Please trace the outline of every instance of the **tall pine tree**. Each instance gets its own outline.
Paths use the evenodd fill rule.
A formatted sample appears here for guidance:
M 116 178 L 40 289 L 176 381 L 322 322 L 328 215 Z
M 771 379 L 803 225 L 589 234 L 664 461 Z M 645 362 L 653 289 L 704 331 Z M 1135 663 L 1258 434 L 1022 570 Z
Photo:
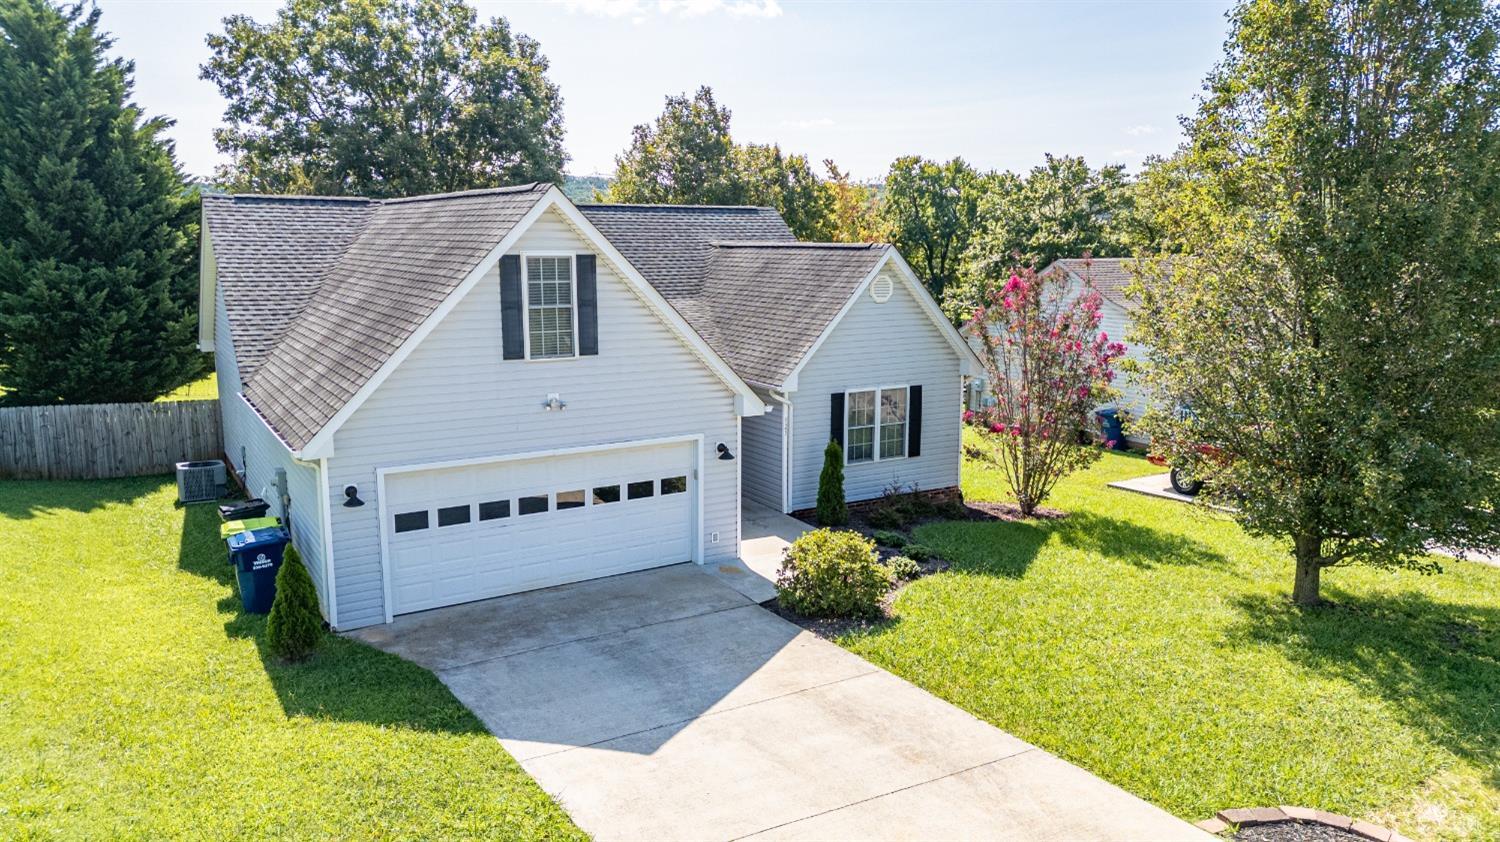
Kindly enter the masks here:
M 59 8 L 47 0 L 0 0 L 0 381 L 7 404 L 147 401 L 183 383 L 205 365 L 196 347 L 196 201 L 175 162 L 171 144 L 160 136 L 170 122 L 146 118 L 130 101 L 132 63 L 105 57 L 112 40 L 99 29 L 99 11 L 79 5 Z

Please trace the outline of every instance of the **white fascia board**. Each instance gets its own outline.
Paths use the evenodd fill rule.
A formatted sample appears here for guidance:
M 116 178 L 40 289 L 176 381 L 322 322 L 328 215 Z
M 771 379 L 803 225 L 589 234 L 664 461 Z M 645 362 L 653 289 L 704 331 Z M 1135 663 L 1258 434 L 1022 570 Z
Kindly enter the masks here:
M 554 186 L 548 196 L 555 192 L 559 200 L 556 205 L 565 218 L 608 259 L 619 273 L 642 299 L 655 310 L 658 314 L 736 395 L 735 408 L 739 416 L 764 414 L 766 407 L 750 385 L 735 372 L 728 364 L 686 321 L 676 310 L 638 271 L 562 192 Z
M 206 214 L 202 209 L 200 201 L 200 263 L 198 340 L 197 347 L 200 352 L 211 352 L 215 350 L 216 309 L 216 264 L 212 249 Z
M 515 244 L 531 226 L 562 194 L 553 186 L 533 206 L 500 242 L 495 245 L 468 274 L 345 404 L 306 444 L 299 455 L 307 460 L 334 456 L 333 439 L 336 432 L 391 374 L 447 316 Z

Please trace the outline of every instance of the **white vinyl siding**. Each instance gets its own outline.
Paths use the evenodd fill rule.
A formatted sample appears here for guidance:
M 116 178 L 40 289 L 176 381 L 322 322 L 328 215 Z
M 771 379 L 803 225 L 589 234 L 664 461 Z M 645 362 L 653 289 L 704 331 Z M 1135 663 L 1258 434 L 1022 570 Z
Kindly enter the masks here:
M 384 613 L 375 468 L 539 451 L 683 435 L 703 435 L 706 454 L 702 478 L 704 563 L 726 561 L 738 557 L 738 462 L 712 458 L 716 443 L 723 442 L 737 455 L 741 449 L 733 393 L 635 294 L 602 258 L 597 275 L 600 354 L 536 365 L 501 359 L 499 271 L 484 277 L 336 434 L 329 466 L 333 490 L 356 483 L 367 506 L 349 509 L 335 503 L 332 512 L 340 627 L 347 629 L 383 622 Z M 555 212 L 547 212 L 520 239 L 512 253 L 579 253 L 594 249 Z M 542 403 L 550 393 L 558 393 L 567 409 L 547 412 Z
M 296 462 L 285 447 L 238 395 L 242 388 L 221 291 L 216 294 L 215 360 L 219 389 L 225 452 L 233 470 L 242 475 L 251 496 L 261 497 L 271 504 L 270 515 L 283 516 L 276 491 L 275 474 L 278 468 L 285 469 L 291 505 L 288 515 L 292 540 L 317 588 L 323 613 L 327 618 L 329 602 L 325 587 L 324 545 L 319 496 L 322 492 L 319 474 L 315 466 Z
M 959 356 L 892 267 L 885 270 L 892 274 L 894 292 L 886 303 L 877 303 L 869 295 L 862 295 L 803 369 L 793 398 L 792 511 L 815 505 L 818 479 L 829 434 L 831 394 L 878 384 L 903 384 L 923 386 L 922 433 L 920 456 L 852 464 L 845 466 L 845 491 L 848 501 L 874 499 L 890 486 L 932 490 L 958 486 L 960 473 L 961 375 Z
M 1110 340 L 1126 343 L 1126 357 L 1143 363 L 1147 356 L 1145 349 L 1137 346 L 1127 338 L 1133 326 L 1131 318 L 1127 310 L 1108 300 L 1104 300 L 1100 310 L 1101 319 L 1099 330 L 1107 334 Z M 1120 393 L 1118 399 L 1110 404 L 1126 409 L 1138 420 L 1149 405 L 1145 389 L 1134 381 L 1129 373 L 1119 370 L 1117 361 L 1114 386 Z M 1072 298 L 1081 295 L 1084 289 L 1083 283 L 1073 276 L 1069 276 L 1067 295 Z M 1129 438 L 1137 438 L 1135 434 L 1128 431 Z
M 783 429 L 786 420 L 784 407 L 769 396 L 762 396 L 772 411 L 742 419 L 742 492 L 747 498 L 780 511 L 784 510 L 783 491 Z

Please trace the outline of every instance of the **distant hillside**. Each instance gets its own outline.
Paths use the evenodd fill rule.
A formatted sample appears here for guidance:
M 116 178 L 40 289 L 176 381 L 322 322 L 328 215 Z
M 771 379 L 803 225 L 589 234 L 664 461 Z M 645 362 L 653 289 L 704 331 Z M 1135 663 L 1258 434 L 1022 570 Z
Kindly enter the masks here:
M 605 176 L 594 175 L 590 176 L 577 176 L 565 173 L 562 190 L 573 202 L 595 202 L 595 191 L 607 191 L 612 180 Z

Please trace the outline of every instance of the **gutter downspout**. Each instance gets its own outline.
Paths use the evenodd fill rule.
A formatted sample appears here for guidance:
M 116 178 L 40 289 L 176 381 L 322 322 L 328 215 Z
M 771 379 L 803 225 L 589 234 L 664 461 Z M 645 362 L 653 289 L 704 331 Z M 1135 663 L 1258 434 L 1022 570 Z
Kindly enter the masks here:
M 772 387 L 767 393 L 771 398 L 783 406 L 782 457 L 782 489 L 783 501 L 781 509 L 784 514 L 790 512 L 792 492 L 792 459 L 793 431 L 792 404 L 788 393 Z
M 329 617 L 329 626 L 336 631 L 338 627 L 337 592 L 335 581 L 331 516 L 331 502 L 329 480 L 328 458 L 324 457 L 318 460 L 321 491 L 319 508 L 322 525 L 322 535 L 324 562 L 324 580 L 327 584 L 327 597 Z

